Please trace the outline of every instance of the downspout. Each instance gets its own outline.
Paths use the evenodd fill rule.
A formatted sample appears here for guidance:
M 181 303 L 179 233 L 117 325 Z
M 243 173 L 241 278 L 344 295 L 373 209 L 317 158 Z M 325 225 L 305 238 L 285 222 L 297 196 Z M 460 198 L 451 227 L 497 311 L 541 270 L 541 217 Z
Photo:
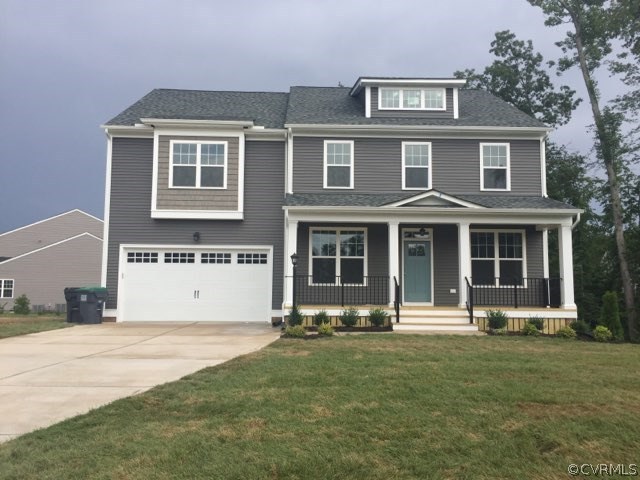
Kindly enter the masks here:
M 581 213 L 578 213 L 576 217 L 576 219 L 574 223 L 572 224 L 571 229 L 573 230 L 577 225 L 580 221 L 581 217 Z

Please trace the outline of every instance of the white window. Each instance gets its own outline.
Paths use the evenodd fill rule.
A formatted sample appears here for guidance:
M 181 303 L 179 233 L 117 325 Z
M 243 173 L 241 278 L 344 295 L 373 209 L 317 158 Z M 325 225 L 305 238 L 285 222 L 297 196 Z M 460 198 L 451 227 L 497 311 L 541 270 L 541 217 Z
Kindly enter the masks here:
M 267 253 L 238 253 L 237 260 L 237 264 L 267 264 Z
M 366 230 L 350 228 L 340 229 L 326 229 L 311 229 L 310 236 L 310 268 L 312 284 L 364 284 L 367 270 L 366 250 Z
M 354 181 L 354 141 L 332 141 L 326 140 L 324 143 L 324 188 L 337 188 L 352 189 Z
M 221 189 L 226 188 L 227 148 L 227 142 L 194 142 L 170 141 L 171 154 L 170 187 L 175 188 L 198 188 Z
M 195 253 L 187 252 L 167 252 L 164 256 L 164 263 L 187 263 L 191 264 L 195 263 Z
M 231 264 L 231 254 L 229 253 L 206 252 L 201 254 L 201 264 Z
M 0 279 L 0 298 L 13 298 L 14 286 L 14 279 Z
M 379 104 L 378 106 L 380 110 L 390 109 L 401 110 L 433 110 L 446 111 L 446 92 L 444 88 L 379 88 Z
M 158 263 L 158 252 L 128 252 L 127 257 L 127 263 Z
M 507 143 L 480 143 L 481 190 L 495 190 L 510 191 L 510 145 Z
M 403 189 L 412 190 L 423 190 L 431 188 L 431 143 L 427 142 L 402 142 L 402 154 L 403 170 L 402 174 L 403 184 Z
M 474 285 L 524 285 L 524 279 L 526 275 L 525 247 L 524 232 L 520 231 L 471 231 L 471 248 L 472 280 Z

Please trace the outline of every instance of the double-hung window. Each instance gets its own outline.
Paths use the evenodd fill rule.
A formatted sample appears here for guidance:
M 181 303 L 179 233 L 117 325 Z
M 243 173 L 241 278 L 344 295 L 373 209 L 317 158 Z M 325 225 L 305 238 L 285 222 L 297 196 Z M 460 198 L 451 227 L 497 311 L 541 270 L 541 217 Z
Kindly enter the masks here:
M 14 286 L 14 279 L 0 279 L 0 298 L 13 298 Z
M 403 189 L 416 189 L 423 190 L 431 188 L 431 143 L 425 142 L 402 142 L 403 180 Z
M 438 110 L 442 111 L 446 110 L 446 97 L 444 88 L 379 88 L 379 104 L 378 106 L 380 110 Z
M 362 229 L 311 229 L 311 267 L 312 284 L 364 284 L 364 279 L 366 275 L 366 231 Z
M 481 190 L 510 190 L 510 147 L 508 143 L 480 143 L 480 150 L 481 174 Z
M 174 188 L 199 188 L 222 189 L 226 188 L 227 146 L 227 142 L 194 142 L 170 141 L 171 159 L 170 186 Z
M 518 231 L 472 231 L 471 236 L 471 256 L 473 285 L 480 285 L 523 285 L 523 279 L 526 275 L 525 256 L 524 232 Z
M 354 182 L 354 141 L 342 141 L 326 140 L 324 143 L 324 188 L 335 188 L 352 189 Z

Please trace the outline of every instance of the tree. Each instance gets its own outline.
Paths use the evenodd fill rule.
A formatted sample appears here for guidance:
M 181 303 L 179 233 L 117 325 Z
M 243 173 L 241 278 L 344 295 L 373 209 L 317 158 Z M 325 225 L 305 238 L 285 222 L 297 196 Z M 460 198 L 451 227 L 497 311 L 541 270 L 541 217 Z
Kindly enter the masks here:
M 540 53 L 534 51 L 532 40 L 523 41 L 517 39 L 514 33 L 507 30 L 496 32 L 490 51 L 498 58 L 481 73 L 477 73 L 474 69 L 453 72 L 455 77 L 467 79 L 467 88 L 476 88 L 486 90 L 501 98 L 514 106 L 547 124 L 553 126 L 563 125 L 569 121 L 572 112 L 582 100 L 574 98 L 576 92 L 564 84 L 556 91 L 544 66 L 543 57 Z M 554 62 L 546 62 L 547 67 L 554 67 Z
M 616 139 L 620 137 L 620 132 L 608 111 L 602 110 L 595 75 L 612 52 L 611 40 L 621 33 L 621 29 L 616 27 L 612 20 L 615 9 L 610 0 L 527 0 L 530 4 L 541 8 L 547 17 L 545 21 L 546 26 L 570 25 L 573 29 L 568 31 L 564 39 L 557 43 L 564 55 L 559 61 L 559 71 L 565 71 L 575 66 L 579 66 L 587 92 L 595 125 L 596 147 L 606 173 L 618 260 L 627 316 L 628 335 L 631 340 L 636 340 L 638 332 L 634 293 L 634 288 L 627 259 L 623 215 L 618 174 L 620 158 Z M 631 42 L 636 37 L 636 33 L 632 33 Z

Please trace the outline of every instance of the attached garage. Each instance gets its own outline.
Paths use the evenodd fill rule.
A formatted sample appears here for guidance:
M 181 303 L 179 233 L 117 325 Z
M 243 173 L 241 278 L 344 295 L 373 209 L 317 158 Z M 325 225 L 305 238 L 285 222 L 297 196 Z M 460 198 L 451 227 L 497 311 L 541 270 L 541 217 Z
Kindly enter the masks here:
M 272 247 L 186 246 L 144 246 L 131 245 L 121 246 L 119 286 L 118 291 L 118 321 L 220 321 L 243 322 L 270 321 L 271 315 L 272 264 Z

